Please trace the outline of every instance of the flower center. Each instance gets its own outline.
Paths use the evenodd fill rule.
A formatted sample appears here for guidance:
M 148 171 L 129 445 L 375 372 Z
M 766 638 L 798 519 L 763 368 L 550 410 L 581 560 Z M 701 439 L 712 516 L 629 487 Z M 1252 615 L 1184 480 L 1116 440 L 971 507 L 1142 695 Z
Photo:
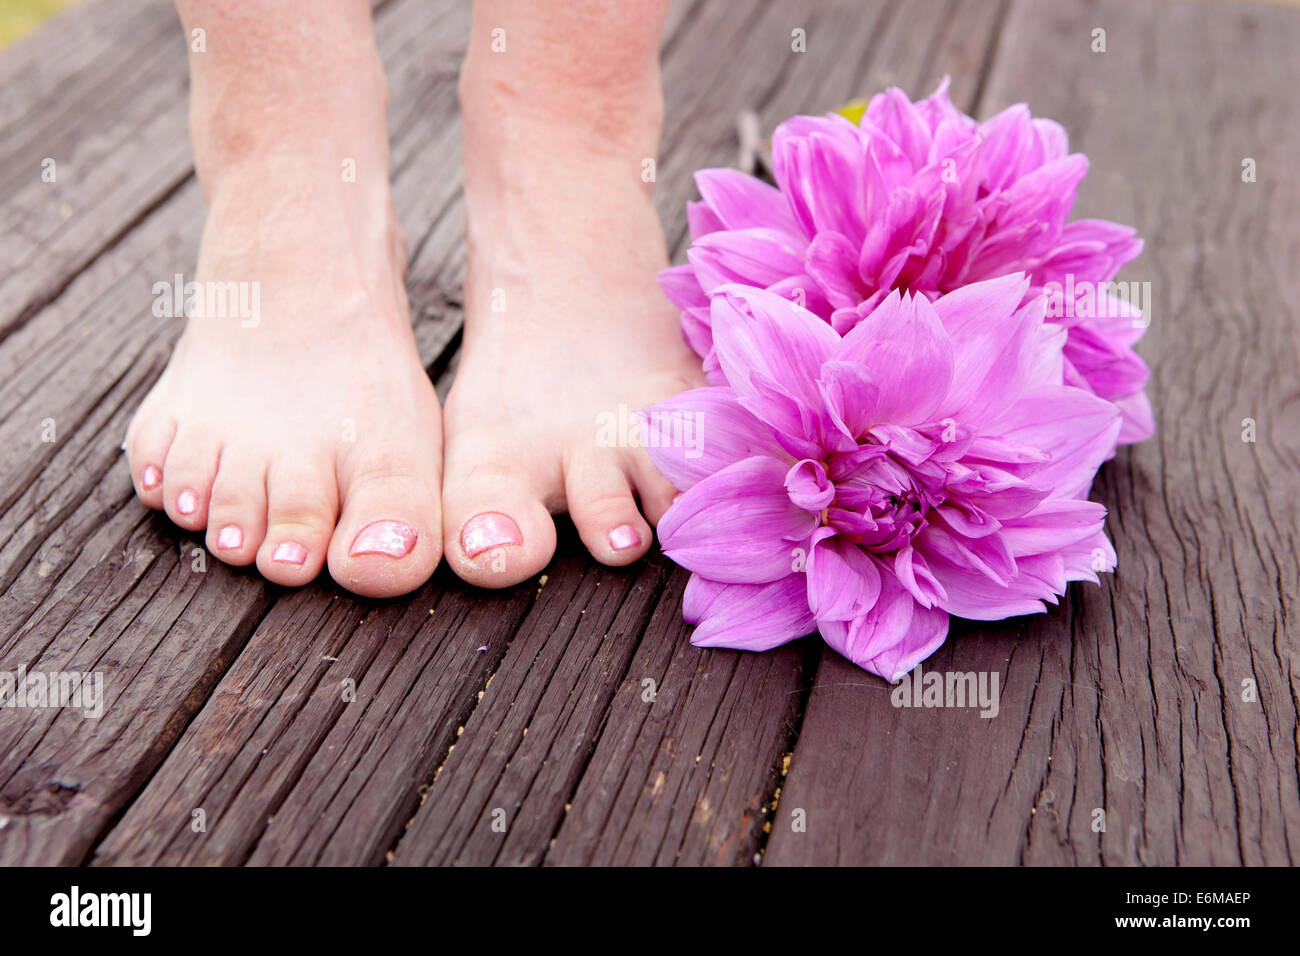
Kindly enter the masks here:
M 824 512 L 823 523 L 866 550 L 882 553 L 895 551 L 904 546 L 927 525 L 929 510 L 943 500 L 942 487 L 932 487 L 907 464 L 880 444 L 866 446 L 883 450 L 875 455 L 851 454 L 828 463 L 828 472 L 834 476 L 834 499 Z

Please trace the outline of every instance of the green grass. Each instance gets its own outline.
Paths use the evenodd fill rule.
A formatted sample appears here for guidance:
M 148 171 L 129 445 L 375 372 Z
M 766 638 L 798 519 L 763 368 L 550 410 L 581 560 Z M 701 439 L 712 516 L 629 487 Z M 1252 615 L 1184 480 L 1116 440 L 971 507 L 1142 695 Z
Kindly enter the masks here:
M 0 50 L 6 48 L 19 38 L 32 31 L 44 21 L 58 11 L 75 3 L 78 0 L 0 0 Z

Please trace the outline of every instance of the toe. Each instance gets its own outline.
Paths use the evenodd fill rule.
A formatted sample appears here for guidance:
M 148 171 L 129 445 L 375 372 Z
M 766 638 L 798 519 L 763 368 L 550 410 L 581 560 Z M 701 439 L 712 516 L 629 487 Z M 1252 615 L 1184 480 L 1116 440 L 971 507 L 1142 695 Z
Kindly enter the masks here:
M 593 557 L 607 565 L 625 565 L 633 562 L 645 554 L 653 540 L 651 529 L 637 509 L 630 484 L 616 457 L 609 454 L 593 455 L 589 452 L 566 463 L 565 484 L 568 510 L 581 538 Z
M 207 511 L 213 481 L 217 472 L 221 453 L 221 442 L 214 430 L 196 425 L 179 428 L 169 449 L 162 470 L 162 504 L 168 515 L 175 524 L 190 531 L 202 530 L 206 525 Z
M 339 479 L 344 508 L 329 547 L 329 568 L 335 580 L 350 591 L 368 597 L 391 597 L 411 592 L 428 580 L 441 558 L 441 519 L 439 511 L 439 473 L 436 446 L 422 434 L 419 440 L 387 441 L 365 447 L 339 464 Z
M 631 476 L 646 519 L 655 527 L 680 493 L 654 466 L 645 450 L 635 450 L 626 465 L 627 473 Z
M 508 461 L 510 456 L 481 443 L 452 442 L 447 450 L 447 476 L 443 483 L 444 539 L 448 562 L 455 573 L 468 583 L 487 588 L 509 587 L 531 577 L 547 565 L 555 551 L 556 527 L 538 491 L 534 489 L 524 470 L 494 463 Z
M 276 458 L 269 464 L 265 482 L 267 501 L 265 536 L 257 550 L 256 561 L 259 571 L 268 579 L 280 585 L 298 586 L 312 581 L 323 569 L 338 510 L 337 483 L 329 455 L 320 454 L 314 457 L 297 454 Z
M 163 467 L 177 430 L 176 421 L 168 416 L 155 416 L 141 410 L 132 421 L 125 444 L 127 450 L 133 484 L 137 495 L 146 506 L 155 509 L 163 509 Z
M 208 511 L 206 542 L 208 550 L 223 562 L 240 566 L 252 564 L 265 537 L 267 514 L 266 482 L 267 474 L 267 457 L 261 450 L 242 445 L 223 449 L 218 471 L 212 487 Z

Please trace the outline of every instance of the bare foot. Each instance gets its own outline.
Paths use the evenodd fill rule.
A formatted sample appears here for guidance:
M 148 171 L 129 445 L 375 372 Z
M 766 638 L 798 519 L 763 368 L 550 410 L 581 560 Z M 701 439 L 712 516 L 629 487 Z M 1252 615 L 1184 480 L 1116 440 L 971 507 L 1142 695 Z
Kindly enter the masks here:
M 205 530 L 210 553 L 235 566 L 256 563 L 263 576 L 282 585 L 300 585 L 315 579 L 327 561 L 333 578 L 350 590 L 370 597 L 406 594 L 429 578 L 442 554 L 439 500 L 441 435 L 438 402 L 416 351 L 404 288 L 405 247 L 389 201 L 383 84 L 376 58 L 368 99 L 358 94 L 323 103 L 280 107 L 259 131 L 231 130 L 231 116 L 258 116 L 256 109 L 221 109 L 240 97 L 195 73 L 194 133 L 197 168 L 210 207 L 195 275 L 201 295 L 230 281 L 243 309 L 226 302 L 223 314 L 191 317 L 167 368 L 131 422 L 126 443 L 138 497 L 188 531 Z M 346 177 L 346 159 L 355 162 L 355 182 Z
M 511 585 L 546 566 L 556 548 L 552 514 L 567 510 L 592 556 L 609 565 L 625 565 L 641 557 L 652 544 L 652 529 L 677 492 L 655 470 L 643 448 L 623 444 L 627 416 L 671 394 L 703 383 L 698 360 L 683 343 L 677 313 L 658 288 L 656 275 L 666 264 L 664 240 L 642 172 L 644 159 L 655 156 L 662 109 L 653 59 L 638 85 L 615 95 L 531 80 L 526 52 L 493 60 L 473 46 L 489 28 L 476 6 L 475 36 L 462 78 L 469 261 L 466 283 L 466 325 L 461 363 L 445 409 L 444 533 L 449 564 L 466 581 L 489 587 Z M 584 105 L 571 110 L 556 99 L 567 95 Z M 659 35 L 649 26 L 651 58 Z M 503 82 L 501 71 L 522 73 Z

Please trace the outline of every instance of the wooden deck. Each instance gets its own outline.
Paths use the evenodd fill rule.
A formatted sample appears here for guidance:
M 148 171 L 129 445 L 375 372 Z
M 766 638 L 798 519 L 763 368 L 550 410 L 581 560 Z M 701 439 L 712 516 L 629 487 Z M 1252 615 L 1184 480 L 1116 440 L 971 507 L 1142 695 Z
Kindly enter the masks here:
M 1105 465 L 1094 495 L 1109 506 L 1119 570 L 1099 588 L 1075 585 L 1054 614 L 989 626 L 961 624 L 926 669 L 999 673 L 1000 713 L 891 707 L 889 687 L 810 639 L 761 655 L 693 649 L 679 610 L 686 575 L 657 554 L 624 571 L 594 565 L 563 521 L 559 553 L 544 577 L 502 594 L 473 591 L 444 570 L 411 598 L 378 603 L 352 598 L 327 579 L 293 593 L 194 554 L 203 544 L 135 502 L 120 442 L 132 412 L 162 369 L 179 325 L 150 315 L 151 284 L 193 267 L 203 213 L 188 140 L 185 45 L 169 2 L 90 0 L 0 55 L 0 671 L 103 671 L 107 707 L 98 721 L 69 710 L 0 709 L 0 864 L 815 864 L 819 863 L 1284 864 L 1300 860 L 1297 635 L 1300 600 L 1300 391 L 1297 358 L 1300 245 L 1295 89 L 1300 88 L 1300 8 L 1223 2 L 967 0 L 690 0 L 674 10 L 663 42 L 667 118 L 656 198 L 679 262 L 694 168 L 735 162 L 737 113 L 755 108 L 766 130 L 793 112 L 820 112 L 894 83 L 919 96 L 949 72 L 958 105 L 982 117 L 1018 100 L 1063 123 L 1093 164 L 1075 214 L 1136 223 L 1148 249 L 1124 276 L 1153 283 L 1153 324 L 1143 344 L 1160 433 Z M 421 353 L 442 394 L 455 370 L 463 257 L 456 74 L 469 23 L 464 0 L 386 0 L 375 17 L 390 84 L 394 196 L 413 251 L 409 285 Z M 806 30 L 808 53 L 789 52 L 794 28 Z M 45 157 L 57 160 L 57 183 L 40 179 Z M 1107 52 L 1090 51 L 1095 27 L 1106 29 Z M 1242 182 L 1243 158 L 1256 160 L 1257 182 Z

